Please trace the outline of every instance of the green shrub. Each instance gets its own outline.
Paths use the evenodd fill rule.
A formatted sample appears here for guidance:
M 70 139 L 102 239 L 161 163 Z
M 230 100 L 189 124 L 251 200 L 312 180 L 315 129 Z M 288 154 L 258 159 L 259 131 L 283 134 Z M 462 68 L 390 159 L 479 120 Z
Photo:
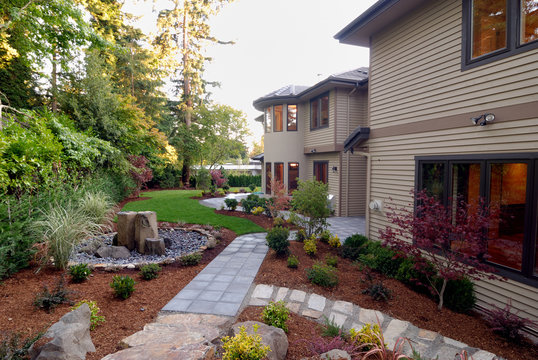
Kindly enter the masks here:
M 294 255 L 290 255 L 287 260 L 287 266 L 290 268 L 297 268 L 299 264 L 299 262 L 298 258 Z
M 287 334 L 288 328 L 286 322 L 288 319 L 289 314 L 289 310 L 286 306 L 285 302 L 281 301 L 275 302 L 271 301 L 268 305 L 264 307 L 262 314 L 262 320 L 265 324 L 279 328 L 283 329 Z
M 310 238 L 304 241 L 304 242 L 303 248 L 307 255 L 314 257 L 317 253 L 317 250 L 316 239 L 313 237 Z
M 252 212 L 253 209 L 257 207 L 262 207 L 264 201 L 257 195 L 253 194 L 249 194 L 246 198 L 241 201 L 241 205 L 243 209 L 244 212 L 248 213 Z
M 327 226 L 327 218 L 330 214 L 327 198 L 328 194 L 328 185 L 314 180 L 303 181 L 298 180 L 298 189 L 294 191 L 291 203 L 292 211 L 290 217 L 294 223 L 300 225 L 300 227 L 305 228 L 308 235 L 323 231 Z
M 238 201 L 236 199 L 230 198 L 226 198 L 224 201 L 226 205 L 227 208 L 233 211 L 236 209 L 238 205 Z
M 359 256 L 365 252 L 366 246 L 369 242 L 368 238 L 359 234 L 355 234 L 345 239 L 343 246 L 339 250 L 339 255 L 344 258 L 347 258 L 354 261 L 359 259 Z
M 305 230 L 301 228 L 301 229 L 298 230 L 296 234 L 295 240 L 299 242 L 304 242 L 306 240 L 307 236 L 307 235 Z
M 226 183 L 227 184 L 222 185 L 222 189 L 227 192 L 228 191 L 230 190 L 230 186 Z
M 80 307 L 81 305 L 86 304 L 88 305 L 91 313 L 90 320 L 90 330 L 94 330 L 96 327 L 100 325 L 106 321 L 104 316 L 100 315 L 99 316 L 100 310 L 96 301 L 82 300 L 73 306 L 71 310 L 74 310 Z
M 132 278 L 128 276 L 123 276 L 117 275 L 113 277 L 113 281 L 110 284 L 111 288 L 113 288 L 116 297 L 120 298 L 125 300 L 125 299 L 129 298 L 134 291 L 135 290 L 134 286 L 135 282 Z
M 44 335 L 44 331 L 38 333 L 32 337 L 26 338 L 25 340 L 21 340 L 21 335 L 14 333 L 10 333 L 2 331 L 0 334 L 0 359 L 7 360 L 26 360 L 29 358 L 28 353 L 31 346 L 36 342 Z
M 78 283 L 82 282 L 89 278 L 91 271 L 87 264 L 83 263 L 75 265 L 74 265 L 69 268 L 69 273 L 71 276 L 73 282 Z
M 65 284 L 65 280 L 62 275 L 58 280 L 52 292 L 45 283 L 43 286 L 43 291 L 37 294 L 33 304 L 38 308 L 48 311 L 53 310 L 57 305 L 66 303 L 69 304 L 71 303 L 71 296 L 73 292 L 67 288 Z
M 329 240 L 330 240 L 332 235 L 330 231 L 326 229 L 320 233 L 319 238 L 321 242 L 326 243 L 328 244 Z
M 140 269 L 140 273 L 141 277 L 145 280 L 150 280 L 154 279 L 158 277 L 158 273 L 162 270 L 160 266 L 158 264 L 152 263 L 153 264 L 148 264 L 141 267 Z
M 404 258 L 399 258 L 395 257 L 396 253 L 392 250 L 383 246 L 378 242 L 369 242 L 365 250 L 365 254 L 358 255 L 361 263 L 388 276 L 395 277 Z
M 254 325 L 254 335 L 248 335 L 244 326 L 240 326 L 240 332 L 233 337 L 226 336 L 222 339 L 224 352 L 222 359 L 225 360 L 260 360 L 266 357 L 267 353 L 272 350 L 267 346 L 263 345 L 261 337 L 257 334 L 258 326 Z
M 325 259 L 325 263 L 329 266 L 331 266 L 335 268 L 338 266 L 338 257 L 336 256 L 327 255 Z
M 333 237 L 332 235 L 329 241 L 328 240 L 328 245 L 334 248 L 338 248 L 341 247 L 341 243 L 339 237 L 335 234 Z
M 404 258 L 401 262 L 399 267 L 396 273 L 395 278 L 400 281 L 409 286 L 413 289 L 418 292 L 427 294 L 431 296 L 431 291 L 429 290 L 427 277 L 425 276 L 423 272 L 416 269 L 414 260 L 411 258 Z M 426 271 L 433 271 L 433 268 L 431 268 Z
M 444 305 L 448 308 L 457 312 L 466 313 L 472 310 L 476 303 L 476 299 L 473 282 L 465 277 L 459 280 L 449 280 L 447 283 L 444 295 Z
M 288 242 L 289 233 L 289 229 L 277 226 L 268 231 L 266 238 L 266 242 L 269 248 L 275 251 L 279 255 L 288 253 L 289 241 Z
M 204 168 L 200 168 L 202 169 L 199 169 L 196 176 L 196 180 L 195 184 L 197 189 L 208 190 L 211 184 L 211 176 L 210 172 L 206 169 Z
M 337 337 L 346 338 L 348 336 L 347 332 L 343 326 L 338 326 L 334 320 L 335 319 L 330 319 L 325 316 L 323 316 L 322 336 L 333 338 Z
M 261 186 L 261 175 L 246 175 L 248 174 L 237 175 L 229 174 L 228 177 L 228 184 L 232 187 L 249 187 L 249 185 L 253 184 L 257 186 Z
M 254 192 L 255 191 L 257 187 L 256 184 L 252 183 L 248 186 L 251 192 Z
M 363 345 L 362 350 L 366 351 L 371 349 L 375 347 L 383 347 L 383 344 L 386 348 L 388 346 L 381 343 L 381 341 L 383 338 L 382 332 L 378 324 L 374 324 L 374 325 L 367 323 L 359 330 L 353 329 L 355 328 L 350 329 L 350 340 L 355 343 Z M 373 345 L 366 345 L 371 344 Z
M 391 290 L 384 286 L 383 282 L 381 281 L 377 281 L 379 282 L 372 282 L 366 289 L 361 292 L 370 296 L 375 300 L 378 301 L 387 301 L 391 298 L 392 294 Z
M 181 256 L 180 261 L 180 263 L 184 266 L 195 266 L 199 264 L 202 259 L 202 254 L 198 252 L 194 252 L 196 253 L 193 253 Z
M 357 248 L 363 247 L 365 245 L 369 242 L 368 238 L 366 236 L 358 234 L 355 234 L 345 239 L 344 244 L 346 246 Z
M 283 226 L 285 224 L 285 220 L 284 219 L 280 217 L 277 217 L 273 219 L 273 226 Z
M 307 276 L 310 281 L 315 284 L 325 287 L 335 287 L 338 283 L 338 279 L 336 269 L 330 266 L 325 265 L 321 263 L 316 263 L 310 268 L 306 269 Z

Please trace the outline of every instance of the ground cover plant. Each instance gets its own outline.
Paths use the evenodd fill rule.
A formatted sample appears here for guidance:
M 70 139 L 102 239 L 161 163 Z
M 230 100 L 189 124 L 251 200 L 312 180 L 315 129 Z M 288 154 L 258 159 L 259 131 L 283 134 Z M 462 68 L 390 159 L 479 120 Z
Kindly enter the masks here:
M 47 284 L 43 284 L 43 290 L 36 295 L 34 302 L 34 306 L 37 308 L 42 309 L 48 312 L 55 309 L 58 305 L 63 304 L 72 304 L 72 299 L 73 291 L 69 290 L 66 285 L 64 276 L 59 277 L 56 282 L 56 283 L 52 289 L 52 291 Z
M 141 196 L 149 198 L 145 200 L 130 202 L 123 207 L 122 211 L 156 211 L 158 221 L 164 221 L 174 223 L 180 221 L 191 224 L 199 224 L 218 225 L 230 229 L 239 235 L 257 232 L 262 232 L 265 230 L 248 220 L 244 219 L 216 214 L 213 209 L 200 205 L 197 200 L 190 198 L 200 194 L 200 191 L 188 190 L 166 190 L 162 191 L 155 191 L 142 193 Z
M 90 310 L 90 330 L 94 330 L 97 326 L 102 325 L 106 321 L 104 316 L 100 315 L 100 310 L 97 304 L 97 302 L 88 300 L 82 300 L 73 306 L 72 310 L 74 310 L 78 308 L 84 304 L 87 304 Z
M 180 261 L 180 263 L 184 266 L 194 266 L 199 264 L 202 259 L 202 254 L 197 252 L 196 253 L 188 254 L 181 256 Z
M 113 278 L 110 286 L 114 291 L 115 296 L 124 300 L 130 297 L 135 290 L 135 281 L 129 276 L 116 275 Z
M 271 350 L 269 346 L 263 345 L 261 336 L 257 334 L 258 326 L 254 325 L 254 335 L 248 335 L 244 326 L 240 327 L 240 332 L 233 337 L 226 336 L 222 339 L 224 352 L 222 359 L 225 360 L 260 360 L 266 357 L 267 353 Z
M 69 273 L 73 282 L 82 282 L 88 279 L 91 273 L 91 269 L 89 268 L 87 264 L 81 263 L 83 264 L 78 264 L 74 265 L 69 268 Z

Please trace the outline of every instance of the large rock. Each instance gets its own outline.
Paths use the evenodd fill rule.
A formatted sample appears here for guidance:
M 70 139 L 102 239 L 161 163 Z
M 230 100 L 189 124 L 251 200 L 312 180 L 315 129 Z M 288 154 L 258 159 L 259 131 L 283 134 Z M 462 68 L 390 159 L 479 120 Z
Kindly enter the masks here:
M 130 257 L 131 255 L 129 250 L 124 246 L 111 246 L 103 245 L 95 252 L 95 256 L 97 257 L 104 258 L 125 259 Z
M 99 239 L 95 239 L 90 241 L 80 249 L 80 251 L 89 255 L 94 255 L 98 249 L 102 246 L 103 246 L 103 241 Z
M 151 211 L 146 211 L 144 212 L 138 212 L 135 219 L 135 237 L 136 247 L 139 253 L 145 254 L 145 242 L 146 238 L 158 238 L 158 233 L 156 213 Z
M 254 334 L 253 325 L 258 325 L 257 334 L 260 335 L 263 344 L 269 346 L 271 350 L 267 355 L 267 359 L 272 360 L 282 360 L 286 358 L 288 347 L 288 340 L 286 334 L 282 329 L 267 325 L 263 323 L 254 321 L 243 322 L 235 324 L 232 328 L 233 335 L 239 334 L 241 326 L 244 326 L 248 334 Z
M 149 238 L 145 239 L 145 254 L 152 255 L 165 255 L 165 243 L 163 239 L 153 238 Z
M 131 250 L 135 249 L 136 245 L 135 238 L 135 221 L 137 213 L 130 211 L 125 212 L 121 212 L 117 213 L 118 218 L 117 221 L 117 246 L 124 246 Z
M 44 335 L 43 339 L 52 339 L 41 346 L 32 347 L 29 352 L 32 360 L 85 360 L 87 352 L 96 352 L 95 348 L 91 340 L 90 333 L 90 310 L 88 304 L 83 304 L 78 309 L 71 311 L 66 314 L 56 323 L 51 326 Z
M 321 354 L 320 358 L 323 360 L 351 360 L 351 357 L 346 351 L 338 349 L 333 349 L 328 352 Z

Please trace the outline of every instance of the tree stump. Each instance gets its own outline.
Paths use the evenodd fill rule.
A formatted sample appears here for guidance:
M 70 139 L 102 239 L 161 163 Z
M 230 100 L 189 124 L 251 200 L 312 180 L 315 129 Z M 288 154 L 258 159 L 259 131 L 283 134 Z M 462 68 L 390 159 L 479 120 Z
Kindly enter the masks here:
M 145 254 L 145 250 L 146 248 L 145 244 L 147 238 L 158 238 L 158 231 L 157 226 L 156 213 L 151 211 L 147 211 L 143 212 L 138 212 L 135 219 L 135 240 L 137 249 L 140 254 Z
M 135 249 L 136 245 L 135 238 L 135 221 L 137 213 L 130 211 L 125 212 L 118 212 L 117 214 L 118 218 L 117 223 L 117 246 L 124 246 L 131 250 Z
M 163 239 L 153 238 L 146 238 L 145 241 L 145 253 L 149 255 L 165 255 L 165 244 Z

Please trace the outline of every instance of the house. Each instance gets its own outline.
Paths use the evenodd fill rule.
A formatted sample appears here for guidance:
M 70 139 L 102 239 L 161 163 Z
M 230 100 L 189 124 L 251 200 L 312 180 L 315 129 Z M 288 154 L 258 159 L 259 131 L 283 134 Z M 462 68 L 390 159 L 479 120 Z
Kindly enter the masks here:
M 289 85 L 255 100 L 252 105 L 258 110 L 265 113 L 256 119 L 262 122 L 265 130 L 262 187 L 267 194 L 271 193 L 271 178 L 282 182 L 290 192 L 297 188 L 297 179 L 305 180 L 314 178 L 328 184 L 332 209 L 337 216 L 364 216 L 366 205 L 365 193 L 366 185 L 366 160 L 357 154 L 343 153 L 344 141 L 352 130 L 367 123 L 367 98 L 368 72 L 367 68 L 359 68 L 351 71 L 332 75 L 310 87 Z
M 509 298 L 521 316 L 538 320 L 538 26 L 538 5 L 536 1 L 430 0 L 380 0 L 334 36 L 342 43 L 370 48 L 368 115 L 369 136 L 365 142 L 350 137 L 345 145 L 350 151 L 357 144 L 367 160 L 367 176 L 369 184 L 365 198 L 374 210 L 367 210 L 367 235 L 373 239 L 378 239 L 379 230 L 388 225 L 383 206 L 389 201 L 400 206 L 407 206 L 413 201 L 409 191 L 414 188 L 427 189 L 446 203 L 456 198 L 472 202 L 481 197 L 500 206 L 500 223 L 489 231 L 488 249 L 489 261 L 508 281 L 484 280 L 476 283 L 478 306 L 489 307 L 492 303 L 502 307 Z

